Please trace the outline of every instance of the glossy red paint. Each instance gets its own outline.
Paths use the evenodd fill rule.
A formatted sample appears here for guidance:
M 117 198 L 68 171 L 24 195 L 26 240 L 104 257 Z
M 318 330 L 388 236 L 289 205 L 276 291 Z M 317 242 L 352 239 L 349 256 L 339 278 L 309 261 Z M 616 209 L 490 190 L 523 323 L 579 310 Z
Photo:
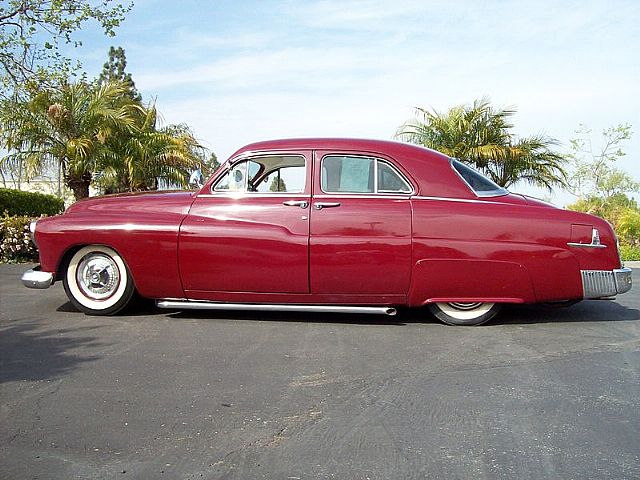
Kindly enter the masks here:
M 340 139 L 295 139 L 255 143 L 238 150 L 226 165 L 259 155 L 296 154 L 306 159 L 306 187 L 302 193 L 246 193 L 212 192 L 212 186 L 228 169 L 223 165 L 200 191 L 107 196 L 78 202 L 61 215 L 38 221 L 36 235 L 43 270 L 60 275 L 67 257 L 83 245 L 98 244 L 111 247 L 121 255 L 131 271 L 137 290 L 145 297 L 264 303 L 309 303 L 417 306 L 433 302 L 536 302 L 580 299 L 583 293 L 580 270 L 611 270 L 621 267 L 614 233 L 606 221 L 592 216 L 559 209 L 537 200 L 514 194 L 485 198 L 477 197 L 452 168 L 448 156 L 412 145 L 383 141 Z M 331 154 L 374 156 L 394 166 L 411 184 L 414 192 L 403 194 L 335 194 L 321 191 L 321 158 Z M 590 243 L 592 228 L 598 229 L 603 248 L 569 247 L 568 242 Z M 321 202 L 335 204 L 321 209 L 316 208 Z
M 149 298 L 180 297 L 184 295 L 178 271 L 177 252 L 179 226 L 187 214 L 194 197 L 192 192 L 158 192 L 97 197 L 80 201 L 68 208 L 65 214 L 40 220 L 37 225 L 36 238 L 39 249 L 41 266 L 44 271 L 55 273 L 57 281 L 62 278 L 62 270 L 71 253 L 85 245 L 95 244 L 109 246 L 121 254 L 132 273 L 136 287 L 140 294 Z

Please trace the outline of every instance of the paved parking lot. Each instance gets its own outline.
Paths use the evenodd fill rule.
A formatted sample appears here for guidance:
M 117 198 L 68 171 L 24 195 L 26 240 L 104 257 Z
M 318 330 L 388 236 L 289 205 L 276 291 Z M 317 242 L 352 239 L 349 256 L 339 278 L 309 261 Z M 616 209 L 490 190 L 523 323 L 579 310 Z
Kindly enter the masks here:
M 88 317 L 73 310 L 59 284 L 46 291 L 27 290 L 18 283 L 25 266 L 2 265 L 0 275 L 0 479 L 258 479 L 334 478 L 339 479 L 459 478 L 488 479 L 640 479 L 640 270 L 634 270 L 634 290 L 615 301 L 586 301 L 567 309 L 555 310 L 537 306 L 510 307 L 487 326 L 468 328 L 442 326 L 422 311 L 401 312 L 397 317 L 323 314 L 172 313 L 145 306 L 119 317 Z

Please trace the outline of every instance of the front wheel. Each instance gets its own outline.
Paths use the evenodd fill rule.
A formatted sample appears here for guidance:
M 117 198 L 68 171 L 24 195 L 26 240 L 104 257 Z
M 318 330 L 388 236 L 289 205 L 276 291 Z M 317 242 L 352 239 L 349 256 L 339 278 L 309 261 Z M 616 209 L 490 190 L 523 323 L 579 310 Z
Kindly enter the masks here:
M 438 319 L 447 324 L 452 325 L 471 326 L 480 325 L 488 321 L 496 315 L 501 308 L 501 304 L 492 303 L 474 302 L 470 303 L 454 302 L 446 303 L 434 303 L 428 305 L 429 309 Z
M 83 313 L 94 315 L 109 315 L 114 314 L 126 307 L 133 296 L 135 290 L 133 280 L 122 258 L 113 249 L 98 245 L 90 245 L 80 249 L 70 259 L 63 281 L 65 290 L 72 304 Z

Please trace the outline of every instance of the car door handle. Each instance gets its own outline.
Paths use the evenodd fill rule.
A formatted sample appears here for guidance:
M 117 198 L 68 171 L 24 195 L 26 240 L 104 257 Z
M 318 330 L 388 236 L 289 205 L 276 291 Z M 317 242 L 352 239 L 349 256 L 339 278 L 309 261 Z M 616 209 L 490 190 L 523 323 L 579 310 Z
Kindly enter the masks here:
M 308 202 L 303 200 L 302 201 L 288 200 L 290 201 L 285 201 L 284 200 L 283 205 L 288 206 L 297 206 L 304 209 L 308 207 L 309 203 Z
M 338 202 L 318 202 L 314 203 L 314 208 L 318 210 L 320 210 L 324 208 L 333 208 L 338 207 L 342 204 Z

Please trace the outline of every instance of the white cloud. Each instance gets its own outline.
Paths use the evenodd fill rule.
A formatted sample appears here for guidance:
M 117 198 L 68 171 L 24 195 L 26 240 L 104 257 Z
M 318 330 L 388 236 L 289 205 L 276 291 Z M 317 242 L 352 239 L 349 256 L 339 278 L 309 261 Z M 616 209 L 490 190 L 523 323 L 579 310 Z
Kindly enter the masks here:
M 149 56 L 133 71 L 136 84 L 145 94 L 158 93 L 158 106 L 168 122 L 187 122 L 222 159 L 244 144 L 265 138 L 320 135 L 390 138 L 398 126 L 410 117 L 414 106 L 425 106 L 443 110 L 488 94 L 497 106 L 515 105 L 519 111 L 515 119 L 518 133 L 525 135 L 543 132 L 566 143 L 579 123 L 590 123 L 596 130 L 621 122 L 631 122 L 637 129 L 621 165 L 640 179 L 640 98 L 636 92 L 640 81 L 640 63 L 635 60 L 640 49 L 640 4 L 633 2 L 441 2 L 367 0 L 349 3 L 334 1 L 277 3 L 272 17 L 226 26 L 225 32 L 166 28 L 170 36 L 146 51 L 144 40 L 137 37 L 133 59 L 143 51 Z

